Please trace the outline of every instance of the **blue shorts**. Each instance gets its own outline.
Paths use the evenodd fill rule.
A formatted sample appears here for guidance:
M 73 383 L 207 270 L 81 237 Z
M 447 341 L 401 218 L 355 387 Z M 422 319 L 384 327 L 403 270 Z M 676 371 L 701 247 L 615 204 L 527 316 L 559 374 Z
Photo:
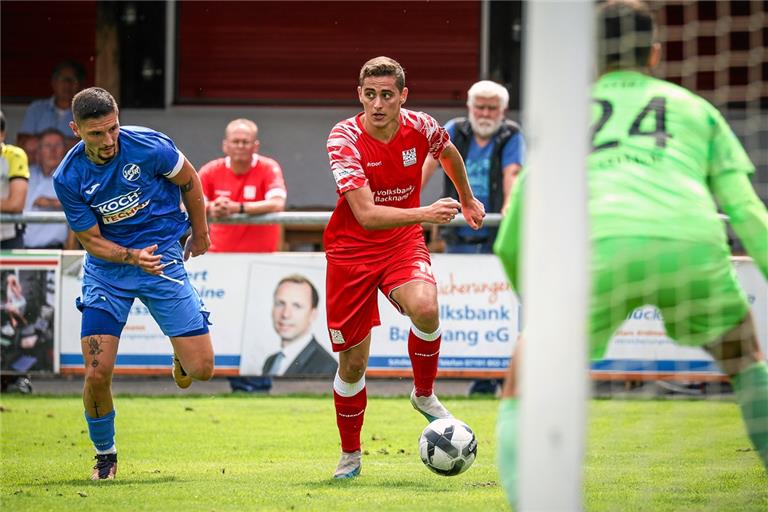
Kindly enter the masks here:
M 82 296 L 76 300 L 76 306 L 81 312 L 85 308 L 95 308 L 109 313 L 119 325 L 116 330 L 121 330 L 127 319 L 135 298 L 139 299 L 147 308 L 166 336 L 173 337 L 207 332 L 209 314 L 197 292 L 190 282 L 183 264 L 182 248 L 177 244 L 163 253 L 162 263 L 168 264 L 163 271 L 165 278 L 146 273 L 138 267 L 126 265 L 107 271 L 85 268 L 82 289 Z M 114 334 L 110 332 L 85 332 L 93 330 L 95 326 L 86 326 L 84 321 L 81 332 L 81 336 L 97 334 Z

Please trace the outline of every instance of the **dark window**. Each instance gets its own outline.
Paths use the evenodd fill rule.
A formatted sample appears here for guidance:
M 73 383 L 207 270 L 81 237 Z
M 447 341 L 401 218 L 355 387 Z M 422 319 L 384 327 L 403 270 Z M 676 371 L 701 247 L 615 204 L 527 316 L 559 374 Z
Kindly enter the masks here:
M 498 82 L 504 85 L 510 93 L 509 108 L 513 110 L 520 110 L 521 72 L 521 41 L 523 36 L 522 1 L 493 1 L 490 5 L 490 21 L 489 74 L 487 78 Z
M 120 45 L 120 88 L 121 106 L 125 108 L 163 108 L 165 104 L 165 63 L 166 13 L 165 2 L 155 1 L 142 1 L 138 2 L 115 2 L 117 9 L 117 22 Z

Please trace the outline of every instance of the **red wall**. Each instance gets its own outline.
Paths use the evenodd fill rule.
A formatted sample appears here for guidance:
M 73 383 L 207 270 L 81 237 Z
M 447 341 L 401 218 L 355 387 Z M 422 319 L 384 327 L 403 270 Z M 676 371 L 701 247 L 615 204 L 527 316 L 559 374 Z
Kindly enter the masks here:
M 86 85 L 93 85 L 96 46 L 95 35 L 97 10 L 96 1 L 13 1 L 3 0 L 0 4 L 0 93 L 4 102 L 18 102 L 25 103 L 30 99 L 51 96 L 50 76 L 53 68 L 59 61 L 70 59 L 80 62 L 87 71 Z
M 467 86 L 477 79 L 479 71 L 480 2 L 223 2 L 179 2 L 179 49 L 178 98 L 181 103 L 212 102 L 268 102 L 326 104 L 355 102 L 358 70 L 367 59 L 380 55 L 386 55 L 396 59 L 404 66 L 412 103 L 453 104 L 463 101 Z
M 412 104 L 454 105 L 463 103 L 467 86 L 476 80 L 479 72 L 480 4 L 472 1 L 450 2 L 403 1 L 361 2 L 278 2 L 178 1 L 177 97 L 178 103 L 209 103 L 354 104 L 358 70 L 371 57 L 385 55 L 395 58 L 405 67 Z M 97 10 L 97 1 L 4 1 L 0 2 L 0 74 L 0 94 L 4 103 L 21 103 L 51 94 L 49 79 L 52 68 L 61 59 L 79 60 L 87 69 L 86 86 L 94 83 Z

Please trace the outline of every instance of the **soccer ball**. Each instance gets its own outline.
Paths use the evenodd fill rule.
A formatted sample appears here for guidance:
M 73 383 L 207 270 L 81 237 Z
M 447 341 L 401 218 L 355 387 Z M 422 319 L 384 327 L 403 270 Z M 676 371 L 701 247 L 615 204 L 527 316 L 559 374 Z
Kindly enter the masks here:
M 443 476 L 450 476 L 457 475 L 467 470 L 473 463 L 476 457 L 477 443 L 474 433 L 466 424 L 456 418 L 442 418 L 431 422 L 422 432 L 419 442 L 419 450 L 422 461 L 433 472 Z

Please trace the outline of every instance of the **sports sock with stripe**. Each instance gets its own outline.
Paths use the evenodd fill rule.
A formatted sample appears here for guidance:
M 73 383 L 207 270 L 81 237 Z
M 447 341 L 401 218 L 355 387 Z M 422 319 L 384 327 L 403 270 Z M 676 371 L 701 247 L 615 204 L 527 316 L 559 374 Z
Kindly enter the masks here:
M 114 423 L 116 412 L 114 410 L 106 415 L 99 418 L 92 418 L 86 412 L 84 413 L 87 423 L 90 437 L 96 449 L 97 454 L 117 453 L 114 439 L 115 435 Z
M 414 385 L 417 396 L 430 396 L 433 392 L 434 384 L 438 368 L 439 358 L 439 354 L 441 343 L 441 330 L 439 326 L 433 333 L 425 333 L 412 325 L 408 337 L 408 351 L 413 370 L 414 380 Z
M 364 414 L 367 403 L 367 395 L 364 376 L 359 382 L 351 383 L 344 382 L 337 373 L 334 382 L 334 400 L 337 424 L 340 435 L 342 451 L 347 452 L 353 452 L 359 450 L 361 446 L 360 435 L 364 419 Z

